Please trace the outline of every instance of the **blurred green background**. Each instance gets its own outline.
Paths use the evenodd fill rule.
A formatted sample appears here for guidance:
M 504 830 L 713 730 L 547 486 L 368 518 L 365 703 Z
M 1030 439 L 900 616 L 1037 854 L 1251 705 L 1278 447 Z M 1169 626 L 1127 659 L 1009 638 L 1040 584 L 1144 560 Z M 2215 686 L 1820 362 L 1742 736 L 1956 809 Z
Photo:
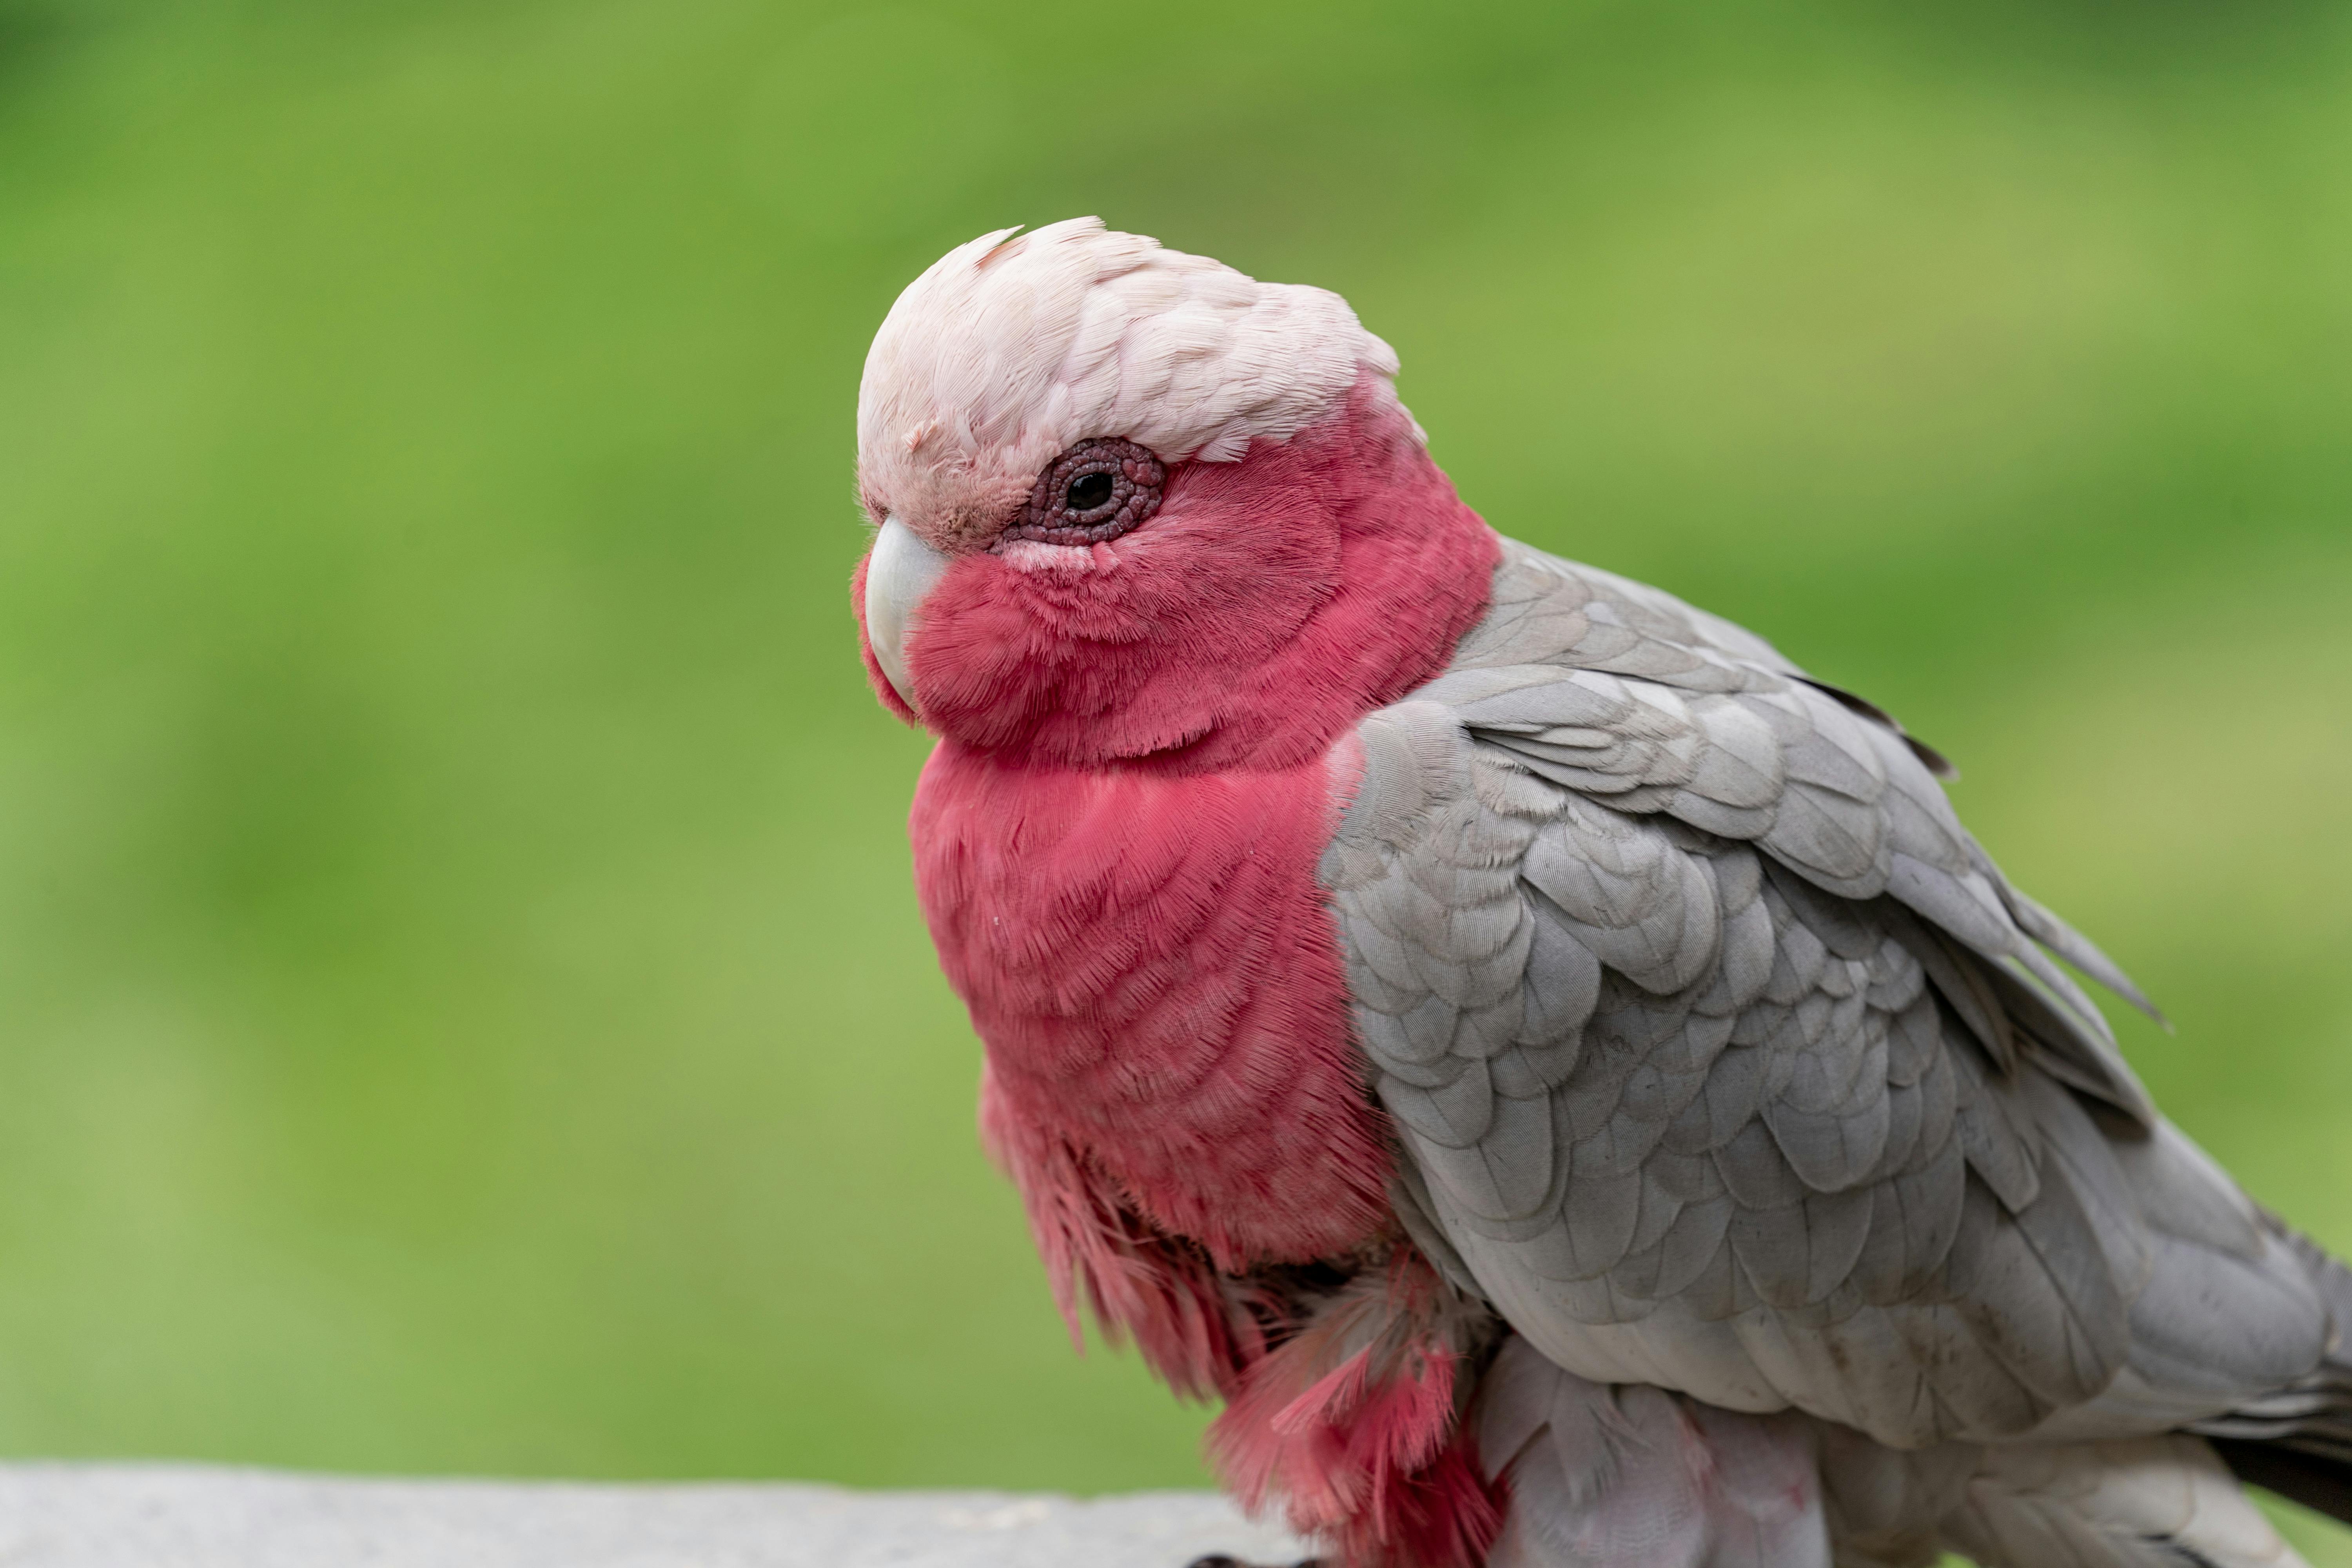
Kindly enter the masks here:
M 1271 278 L 1339 288 L 1403 354 L 1402 391 L 1469 499 L 1506 531 L 1658 582 L 1762 630 L 1826 677 L 1870 694 L 1961 761 L 1960 806 L 2020 880 L 2107 944 L 2173 1012 L 2177 1036 L 2123 1022 L 2158 1097 L 2263 1197 L 2339 1247 L 2352 1247 L 2352 6 L 2291 0 L 1584 0 L 1545 5 L 953 5 L 855 12 L 729 0 L 0 0 L 0 1453 L 186 1457 L 349 1469 L 1108 1489 L 1197 1481 L 1198 1424 L 1120 1357 L 1072 1358 L 1017 1214 L 970 1131 L 977 1050 L 914 913 L 901 820 L 923 748 L 866 693 L 847 611 L 854 398 L 865 342 L 898 289 L 943 248 L 992 226 L 1090 213 Z

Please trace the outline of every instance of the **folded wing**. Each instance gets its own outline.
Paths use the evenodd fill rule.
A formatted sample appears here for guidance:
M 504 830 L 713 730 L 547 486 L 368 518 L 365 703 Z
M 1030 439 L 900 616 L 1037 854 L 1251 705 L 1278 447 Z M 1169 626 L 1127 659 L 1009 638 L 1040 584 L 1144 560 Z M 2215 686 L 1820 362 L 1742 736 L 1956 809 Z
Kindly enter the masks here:
M 2052 954 L 2139 1002 L 2103 953 L 2011 887 L 1959 824 L 1929 769 L 1941 761 L 1864 702 L 1812 682 L 1756 637 L 1658 592 L 1512 545 L 1498 574 L 1494 608 L 1448 674 L 1360 726 L 1362 768 L 1322 873 L 1334 896 L 1368 1064 L 1409 1156 L 1397 1201 L 1413 1232 L 1559 1366 L 1599 1382 L 1654 1383 L 1739 1410 L 1799 1407 L 1895 1442 L 2156 1431 L 2232 1408 L 2317 1366 L 2332 1330 L 2318 1291 L 2282 1234 L 2149 1105 L 2096 1007 Z

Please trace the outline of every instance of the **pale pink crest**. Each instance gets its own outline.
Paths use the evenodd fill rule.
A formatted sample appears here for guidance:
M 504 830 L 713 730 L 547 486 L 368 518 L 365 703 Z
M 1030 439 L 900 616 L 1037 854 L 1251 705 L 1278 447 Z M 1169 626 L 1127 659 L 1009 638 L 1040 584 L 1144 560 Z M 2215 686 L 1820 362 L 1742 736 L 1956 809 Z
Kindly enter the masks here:
M 859 482 L 870 506 L 890 512 L 936 544 L 977 538 L 999 525 L 1049 462 L 1078 439 L 1111 436 L 1138 442 L 1167 462 L 1238 460 L 1255 439 L 1282 441 L 1337 412 L 1367 373 L 1391 402 L 1397 358 L 1338 295 L 1318 288 L 1259 282 L 1218 261 L 1163 248 L 1155 239 L 1108 230 L 1097 217 L 1066 220 L 1024 234 L 1001 229 L 952 250 L 907 287 L 878 331 L 867 356 L 858 405 Z

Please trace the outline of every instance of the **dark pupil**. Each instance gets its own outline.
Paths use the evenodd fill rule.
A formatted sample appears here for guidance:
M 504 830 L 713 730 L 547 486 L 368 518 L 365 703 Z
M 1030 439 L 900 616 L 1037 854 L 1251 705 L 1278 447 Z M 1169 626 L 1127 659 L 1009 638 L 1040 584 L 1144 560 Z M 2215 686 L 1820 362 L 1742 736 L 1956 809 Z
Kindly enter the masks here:
M 1100 507 L 1111 499 L 1114 487 L 1112 477 L 1106 472 L 1095 472 L 1080 476 L 1072 481 L 1066 493 L 1066 507 L 1073 511 L 1087 511 Z

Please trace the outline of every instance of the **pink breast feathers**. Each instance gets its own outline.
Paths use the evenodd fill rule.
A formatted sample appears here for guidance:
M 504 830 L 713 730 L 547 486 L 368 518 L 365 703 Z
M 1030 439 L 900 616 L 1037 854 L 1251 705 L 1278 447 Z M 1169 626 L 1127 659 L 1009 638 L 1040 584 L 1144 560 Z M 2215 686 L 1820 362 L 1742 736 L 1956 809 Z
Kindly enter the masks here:
M 1385 1127 L 1355 1059 L 1333 924 L 1313 869 L 1331 825 L 1330 786 L 1321 762 L 1273 772 L 1172 774 L 1006 763 L 948 741 L 927 765 L 912 813 L 919 891 L 944 965 L 988 1047 L 990 1128 L 1008 1158 L 1034 1138 L 1064 1142 L 1086 1172 L 1155 1227 L 1196 1243 L 1221 1270 L 1349 1255 L 1387 1225 Z

